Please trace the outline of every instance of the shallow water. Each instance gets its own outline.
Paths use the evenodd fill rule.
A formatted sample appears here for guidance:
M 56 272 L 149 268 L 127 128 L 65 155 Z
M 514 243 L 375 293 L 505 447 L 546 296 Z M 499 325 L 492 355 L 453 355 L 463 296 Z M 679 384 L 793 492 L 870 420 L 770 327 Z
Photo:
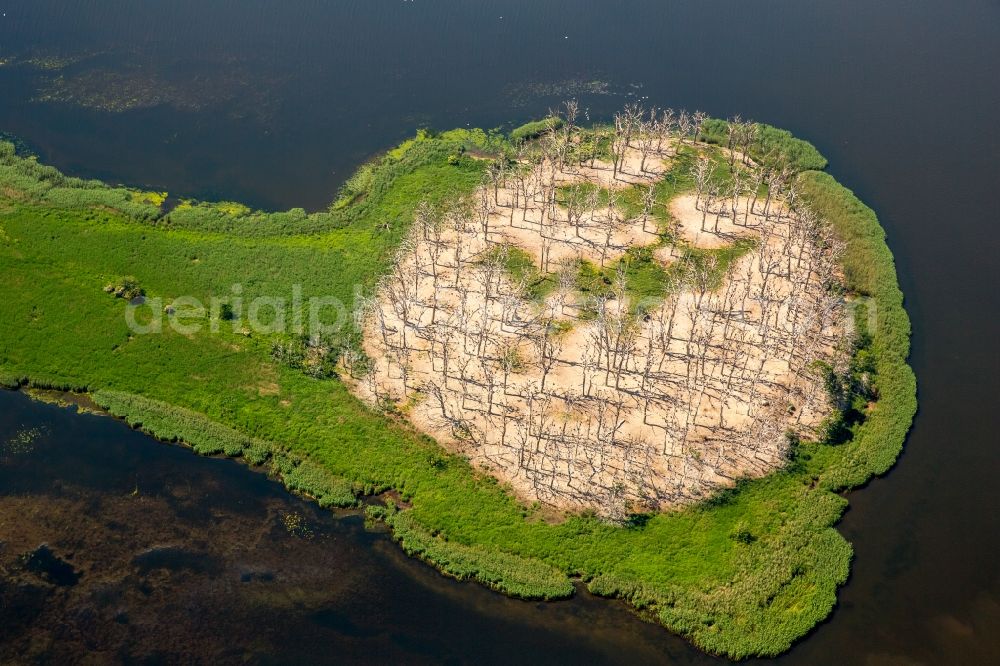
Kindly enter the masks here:
M 447 2 L 216 0 L 171 2 L 7 0 L 0 14 L 0 129 L 17 134 L 46 161 L 74 173 L 169 190 L 178 195 L 246 200 L 264 207 L 322 207 L 358 162 L 421 127 L 490 126 L 526 120 L 573 94 L 599 118 L 629 99 L 763 119 L 813 141 L 831 161 L 831 172 L 875 208 L 888 232 L 914 327 L 912 364 L 920 382 L 921 411 L 898 466 L 887 476 L 850 495 L 851 508 L 839 528 L 855 546 L 853 572 L 832 618 L 783 658 L 794 663 L 983 663 L 1000 659 L 1000 513 L 992 486 L 997 475 L 998 284 L 995 198 L 999 149 L 1000 5 L 989 0 L 864 2 L 860 0 L 635 2 L 628 8 L 595 0 Z M 76 417 L 14 397 L 2 403 L 3 438 L 28 421 L 66 432 L 18 475 L 5 476 L 0 491 L 51 530 L 19 541 L 17 555 L 49 541 L 57 557 L 82 548 L 56 548 L 57 539 L 88 524 L 87 539 L 101 549 L 142 533 L 134 548 L 175 544 L 217 554 L 218 575 L 176 565 L 135 574 L 135 548 L 115 555 L 131 576 L 156 575 L 150 616 L 170 614 L 175 622 L 131 630 L 143 617 L 134 609 L 127 624 L 80 606 L 45 603 L 32 627 L 59 626 L 46 612 L 76 613 L 85 629 L 51 629 L 68 656 L 89 636 L 118 636 L 137 649 L 231 656 L 260 644 L 259 660 L 326 657 L 480 661 L 560 659 L 697 662 L 709 660 L 659 629 L 635 621 L 615 604 L 587 599 L 535 607 L 452 582 L 403 557 L 388 540 L 289 500 L 275 485 L 229 462 L 202 459 L 153 443 L 108 421 L 86 463 L 71 454 L 92 417 Z M 269 527 L 265 562 L 304 589 L 346 590 L 351 602 L 303 623 L 314 601 L 286 591 L 259 603 L 243 591 L 283 580 L 239 582 L 239 553 L 254 551 L 247 543 L 225 551 L 204 530 L 226 524 L 224 540 L 263 529 L 268 514 L 291 506 L 321 526 L 312 540 L 282 535 L 283 525 Z M 103 511 L 125 511 L 139 472 L 162 486 L 152 520 L 103 524 Z M 36 490 L 77 472 L 88 494 L 62 523 L 49 495 Z M 75 598 L 91 585 L 87 560 L 73 561 L 82 574 L 77 585 L 60 587 L 52 599 Z M 187 499 L 174 498 L 165 478 L 192 480 Z M 139 561 L 154 562 L 185 561 L 182 551 L 164 551 Z M 0 540 L 10 544 L 12 519 L 6 511 Z M 337 576 L 301 566 L 324 561 Z M 163 454 L 153 474 L 142 456 Z
M 195 456 L 184 448 L 158 443 L 115 420 L 31 401 L 25 394 L 0 391 L 0 616 L 0 663 L 17 660 L 72 663 L 89 653 L 110 661 L 247 661 L 253 663 L 438 662 L 572 659 L 596 664 L 624 658 L 635 663 L 650 662 L 663 655 L 688 653 L 686 644 L 655 626 L 641 621 L 621 605 L 583 595 L 573 602 L 545 604 L 512 600 L 470 583 L 458 583 L 405 556 L 383 529 L 367 528 L 359 513 L 332 513 L 287 493 L 281 485 L 235 461 Z M 29 444 L 10 445 L 9 440 L 24 432 L 35 432 Z

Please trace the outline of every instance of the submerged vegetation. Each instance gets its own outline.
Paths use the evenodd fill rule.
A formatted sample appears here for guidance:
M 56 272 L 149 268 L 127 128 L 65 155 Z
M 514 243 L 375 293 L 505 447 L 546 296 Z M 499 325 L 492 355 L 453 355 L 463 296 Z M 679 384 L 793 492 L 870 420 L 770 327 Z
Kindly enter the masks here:
M 580 577 L 595 594 L 621 597 L 706 650 L 736 657 L 779 654 L 829 614 L 850 568 L 851 546 L 833 527 L 848 504 L 838 493 L 886 471 L 896 459 L 916 408 L 914 376 L 907 364 L 909 328 L 891 254 L 874 213 L 822 170 L 826 162 L 811 145 L 762 125 L 747 149 L 757 160 L 778 162 L 797 172 L 802 198 L 846 240 L 845 287 L 866 327 L 850 377 L 836 379 L 843 391 L 864 384 L 863 417 L 841 419 L 835 440 L 797 443 L 788 467 L 681 511 L 641 516 L 617 526 L 585 513 L 548 521 L 536 507 L 523 505 L 492 477 L 476 470 L 391 413 L 381 413 L 359 402 L 335 376 L 310 374 L 273 351 L 281 336 L 245 331 L 230 311 L 224 325 L 184 335 L 168 325 L 157 335 L 133 335 L 124 320 L 129 298 L 140 295 L 148 302 L 172 303 L 181 296 L 249 301 L 257 296 L 333 296 L 348 305 L 371 290 L 389 266 L 421 200 L 440 203 L 470 194 L 480 183 L 492 158 L 557 127 L 547 120 L 521 128 L 509 139 L 477 130 L 422 134 L 362 168 L 327 211 L 262 213 L 238 205 L 186 202 L 169 209 L 161 197 L 65 176 L 0 142 L 0 301 L 0 384 L 90 391 L 98 405 L 161 439 L 183 441 L 200 453 L 239 456 L 282 477 L 287 485 L 329 506 L 354 505 L 360 494 L 396 489 L 407 507 L 373 508 L 372 517 L 386 521 L 405 550 L 448 573 L 524 598 L 549 599 L 572 595 L 571 577 Z M 630 289 L 643 296 L 661 294 L 675 278 L 639 248 L 625 260 Z M 506 269 L 531 283 L 536 299 L 554 285 L 526 258 L 511 250 Z M 687 169 L 677 169 L 657 186 L 659 203 L 693 187 Z M 613 267 L 579 266 L 579 288 L 601 288 Z M 700 138 L 726 147 L 729 124 L 707 120 Z M 718 264 L 734 260 L 743 248 L 722 249 Z M 581 143 L 601 144 L 600 135 L 585 134 Z M 666 226 L 667 210 L 661 205 L 655 217 Z M 860 408 L 853 395 L 844 408 Z

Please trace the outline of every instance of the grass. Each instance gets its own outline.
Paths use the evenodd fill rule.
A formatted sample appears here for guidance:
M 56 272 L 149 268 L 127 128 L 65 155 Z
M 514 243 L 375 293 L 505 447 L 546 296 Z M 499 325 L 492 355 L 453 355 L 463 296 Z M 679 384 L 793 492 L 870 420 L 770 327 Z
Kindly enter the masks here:
M 652 248 L 645 246 L 632 248 L 620 259 L 609 264 L 603 268 L 592 262 L 581 259 L 577 264 L 576 286 L 580 293 L 593 299 L 612 296 L 615 292 L 619 269 L 624 272 L 625 284 L 625 295 L 634 310 L 648 309 L 661 300 L 673 286 L 670 271 L 664 269 L 658 261 L 654 260 Z M 592 310 L 584 309 L 584 316 L 594 314 Z
M 873 315 L 875 328 L 866 332 L 871 336 L 871 350 L 878 401 L 863 425 L 838 452 L 837 460 L 822 477 L 823 487 L 834 491 L 861 485 L 873 476 L 885 473 L 895 462 L 916 411 L 916 380 L 906 361 L 909 353 L 910 321 L 903 307 L 903 295 L 898 285 L 893 257 L 885 242 L 885 234 L 873 211 L 826 173 L 811 171 L 799 176 L 804 196 L 817 212 L 831 221 L 840 237 L 848 243 L 843 263 L 847 288 L 859 296 L 860 320 L 869 321 Z
M 380 513 L 404 548 L 453 576 L 476 580 L 509 594 L 541 600 L 572 594 L 571 577 L 579 577 L 597 594 L 622 597 L 706 650 L 736 657 L 779 654 L 828 615 L 849 572 L 851 547 L 833 528 L 848 502 L 836 493 L 886 471 L 898 454 L 916 406 L 914 377 L 907 364 L 909 328 L 890 253 L 874 214 L 825 173 L 802 173 L 803 195 L 850 244 L 845 263 L 848 287 L 877 308 L 878 323 L 870 333 L 878 402 L 864 420 L 850 425 L 850 439 L 840 445 L 801 442 L 787 468 L 682 511 L 638 517 L 627 527 L 611 526 L 589 515 L 575 515 L 555 524 L 539 520 L 498 483 L 395 417 L 378 413 L 356 400 L 337 378 L 316 379 L 271 358 L 272 337 L 226 326 L 184 335 L 166 326 L 160 335 L 131 335 L 125 323 L 126 302 L 102 291 L 107 282 L 132 275 L 150 299 L 232 297 L 232 284 L 241 283 L 243 297 L 287 294 L 298 284 L 304 297 L 329 294 L 353 303 L 355 287 L 370 291 L 403 237 L 419 199 L 443 200 L 471 192 L 480 181 L 485 162 L 468 153 L 497 151 L 499 139 L 481 132 L 458 131 L 424 137 L 372 163 L 346 194 L 349 200 L 319 213 L 258 213 L 227 205 L 197 204 L 166 214 L 132 193 L 66 177 L 0 144 L 0 273 L 0 383 L 88 390 L 106 409 L 161 438 L 182 440 L 203 453 L 238 455 L 281 476 L 287 485 L 330 505 L 353 503 L 357 494 L 396 488 L 410 508 Z M 665 283 L 638 251 L 631 264 L 630 289 L 651 294 Z M 687 186 L 680 175 L 659 185 L 667 198 Z M 515 252 L 510 270 L 529 270 Z
M 531 254 L 515 245 L 509 244 L 495 249 L 491 251 L 503 257 L 505 270 L 514 283 L 524 283 L 527 298 L 536 302 L 542 302 L 558 286 L 555 274 L 551 273 L 542 273 Z
M 528 122 L 512 130 L 509 134 L 510 140 L 515 144 L 520 143 L 538 138 L 547 132 L 561 128 L 564 123 L 563 119 L 559 117 L 551 116 L 540 120 Z
M 243 457 L 248 464 L 259 466 L 271 461 L 270 472 L 285 483 L 288 489 L 300 492 L 314 498 L 323 507 L 349 507 L 357 505 L 357 491 L 344 478 L 333 474 L 319 464 L 286 451 L 273 442 L 247 436 L 228 426 L 215 422 L 196 412 L 156 400 L 132 394 L 109 390 L 96 390 L 90 394 L 95 403 L 107 412 L 124 420 L 131 426 L 164 441 L 184 443 L 200 455 L 224 455 L 230 457 Z
M 450 542 L 439 534 L 432 534 L 413 518 L 412 513 L 396 511 L 391 504 L 387 510 L 376 506 L 369 507 L 369 516 L 383 520 L 391 527 L 394 536 L 408 555 L 421 558 L 447 574 L 460 580 L 474 580 L 503 593 L 520 598 L 552 600 L 572 596 L 574 588 L 571 582 L 559 568 L 490 547 Z
M 684 245 L 676 246 L 677 259 L 665 267 L 661 262 L 655 259 L 654 251 L 662 245 L 635 246 L 628 249 L 622 257 L 602 267 L 588 260 L 579 260 L 576 265 L 576 288 L 580 294 L 594 298 L 611 296 L 614 292 L 619 271 L 624 272 L 625 284 L 624 295 L 629 299 L 634 315 L 656 307 L 667 294 L 691 285 L 695 275 L 702 269 L 707 278 L 706 285 L 710 290 L 719 288 L 732 263 L 750 251 L 755 246 L 752 240 L 739 240 L 732 244 L 721 248 L 695 248 Z
M 757 137 L 750 151 L 752 157 L 772 165 L 788 165 L 798 172 L 826 169 L 827 161 L 811 143 L 794 137 L 789 131 L 757 122 Z M 729 122 L 719 119 L 709 119 L 704 124 L 700 138 L 709 143 L 726 146 Z
M 754 245 L 748 241 L 739 241 L 730 246 L 717 249 L 682 248 L 678 250 L 679 260 L 665 267 L 653 256 L 657 245 L 632 247 L 620 258 L 602 267 L 586 259 L 577 260 L 573 268 L 576 294 L 592 298 L 612 296 L 619 269 L 625 273 L 625 293 L 636 312 L 655 307 L 667 293 L 689 283 L 698 267 L 705 265 L 714 256 L 709 282 L 710 288 L 715 289 L 720 285 L 731 263 L 748 252 Z M 554 273 L 542 273 L 531 254 L 513 244 L 492 250 L 503 256 L 506 270 L 512 280 L 525 283 L 527 298 L 540 303 L 558 287 L 558 276 Z

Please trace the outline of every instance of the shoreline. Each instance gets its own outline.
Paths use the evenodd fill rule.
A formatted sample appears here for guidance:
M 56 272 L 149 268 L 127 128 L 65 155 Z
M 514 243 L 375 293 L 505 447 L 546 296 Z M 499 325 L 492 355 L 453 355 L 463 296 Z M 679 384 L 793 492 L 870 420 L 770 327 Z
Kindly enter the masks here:
M 436 515 L 426 511 L 420 489 L 397 483 L 413 509 L 383 515 L 403 549 L 457 578 L 471 578 L 509 594 L 544 592 L 536 598 L 555 598 L 568 586 L 572 595 L 571 576 L 587 581 L 589 590 L 600 596 L 621 598 L 707 651 L 738 657 L 779 654 L 828 616 L 836 604 L 836 590 L 846 579 L 850 547 L 842 537 L 823 532 L 837 523 L 847 502 L 831 500 L 826 495 L 856 487 L 887 471 L 898 455 L 916 407 L 914 379 L 907 363 L 909 328 L 890 253 L 874 213 L 828 175 L 805 169 L 800 177 L 813 204 L 820 207 L 845 238 L 853 255 L 844 262 L 851 288 L 875 301 L 879 314 L 877 330 L 872 332 L 881 392 L 876 408 L 851 440 L 835 450 L 819 449 L 803 465 L 817 492 L 796 494 L 794 475 L 783 470 L 768 476 L 717 505 L 655 515 L 650 522 L 698 519 L 715 509 L 752 506 L 757 497 L 746 499 L 752 491 L 762 497 L 784 493 L 806 507 L 792 516 L 801 522 L 798 560 L 816 563 L 821 554 L 835 554 L 822 576 L 806 571 L 776 582 L 759 581 L 760 588 L 773 590 L 772 601 L 749 626 L 727 626 L 722 633 L 716 628 L 728 610 L 684 588 L 685 582 L 648 581 L 643 574 L 628 574 L 629 565 L 618 572 L 587 564 L 587 557 L 572 558 L 545 546 L 542 541 L 533 545 L 529 535 L 540 531 L 522 516 L 521 541 L 501 548 L 479 536 L 455 531 L 455 520 L 442 513 L 436 534 L 423 526 L 415 511 L 425 520 Z M 291 490 L 309 495 L 302 483 L 320 483 L 317 502 L 331 506 L 350 497 L 353 502 L 370 487 L 358 486 L 358 474 L 338 474 L 343 465 L 325 465 L 320 459 L 315 465 L 327 471 L 316 479 L 312 470 L 294 475 Z M 174 404 L 167 400 L 129 402 L 119 395 L 109 414 L 141 424 L 160 406 Z M 794 604 L 800 598 L 812 598 L 816 603 L 803 618 L 784 618 L 777 636 L 768 627 L 768 612 L 782 613 L 777 604 Z M 444 458 L 443 471 L 464 483 L 476 473 L 450 456 Z M 566 523 L 572 528 L 609 536 L 606 528 L 580 517 L 572 517 Z M 475 480 L 480 498 L 504 492 L 489 481 Z M 752 559 L 748 572 L 775 565 L 763 553 L 748 555 Z M 241 423 L 224 424 L 220 413 L 200 416 L 206 421 L 238 433 Z M 638 543 L 652 543 L 657 539 L 641 539 L 648 527 L 629 527 Z M 515 521 L 498 521 L 500 532 L 512 534 L 519 529 Z M 420 438 L 398 423 L 384 425 L 403 436 Z M 823 586 L 826 593 L 807 595 L 802 584 Z M 489 501 L 507 511 L 518 505 L 508 499 Z M 298 463 L 286 467 L 289 475 L 310 459 L 308 449 Z M 710 622 L 699 620 L 699 607 L 708 610 Z M 172 424 L 161 412 L 162 434 Z M 228 227 L 221 217 L 222 224 L 205 227 L 214 232 Z M 273 437 L 279 431 L 273 427 L 262 435 Z M 433 452 L 434 448 L 426 443 L 417 449 Z M 206 451 L 219 442 L 203 442 Z M 198 441 L 188 446 L 200 454 Z M 284 443 L 278 455 L 293 448 Z M 194 415 L 193 404 L 181 408 Z M 730 552 L 742 546 L 725 544 Z M 453 144 L 441 152 L 452 155 Z M 434 462 L 428 479 L 437 474 Z M 396 177 L 405 179 L 405 168 Z M 552 534 L 544 540 L 560 540 Z M 318 219 L 318 229 L 327 225 Z M 727 586 L 715 584 L 724 593 Z

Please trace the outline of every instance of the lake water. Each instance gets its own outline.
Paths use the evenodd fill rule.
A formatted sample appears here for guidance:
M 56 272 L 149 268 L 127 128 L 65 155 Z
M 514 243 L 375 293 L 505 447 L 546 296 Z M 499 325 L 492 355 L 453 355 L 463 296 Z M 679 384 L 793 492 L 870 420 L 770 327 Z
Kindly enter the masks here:
M 6 0 L 0 12 L 0 130 L 16 134 L 46 161 L 69 172 L 204 198 L 237 199 L 268 208 L 321 208 L 358 163 L 421 127 L 494 126 L 525 121 L 572 95 L 600 119 L 629 99 L 768 121 L 812 141 L 831 161 L 830 171 L 877 211 L 889 235 L 914 327 L 912 363 L 919 380 L 921 410 L 902 459 L 889 475 L 850 495 L 851 508 L 839 527 L 857 551 L 851 577 L 833 616 L 782 659 L 789 663 L 982 663 L 1000 660 L 1000 511 L 993 486 L 998 475 L 998 232 L 1000 5 L 992 0 L 923 1 L 795 0 L 607 3 L 591 0 L 532 2 L 185 0 L 170 2 Z M 59 575 L 61 558 L 81 577 L 42 600 L 30 589 L 18 593 L 20 625 L 6 622 L 0 643 L 11 647 L 51 639 L 57 662 L 100 649 L 107 658 L 248 657 L 255 661 L 607 661 L 697 663 L 712 661 L 665 631 L 632 618 L 619 604 L 588 598 L 543 605 L 512 601 L 473 585 L 455 583 L 402 556 L 386 535 L 366 531 L 358 517 L 336 519 L 288 496 L 268 480 L 231 462 L 202 459 L 152 442 L 118 424 L 0 393 L 0 442 L 25 428 L 42 427 L 33 448 L 0 468 L 0 565 L 46 542 L 53 547 L 30 560 L 42 572 L 3 578 L 5 601 L 16 577 Z

